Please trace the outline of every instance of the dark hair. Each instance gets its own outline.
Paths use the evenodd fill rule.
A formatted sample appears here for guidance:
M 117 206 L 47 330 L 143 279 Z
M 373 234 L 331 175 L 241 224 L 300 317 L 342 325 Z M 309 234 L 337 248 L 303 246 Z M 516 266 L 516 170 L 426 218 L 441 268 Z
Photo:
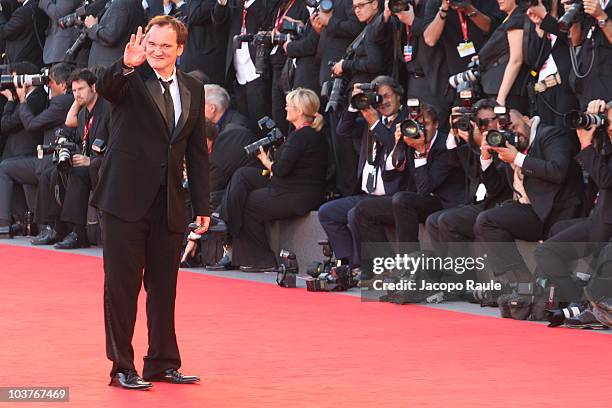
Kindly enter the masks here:
M 91 88 L 96 82 L 96 76 L 90 70 L 85 68 L 74 70 L 69 79 L 69 83 L 71 84 L 76 81 L 85 81 Z
M 384 75 L 380 75 L 373 79 L 371 83 L 379 86 L 384 85 L 388 86 L 392 89 L 394 93 L 402 97 L 404 93 L 403 87 L 393 78 L 389 76 Z
M 12 63 L 10 67 L 9 72 L 13 73 L 13 72 L 19 75 L 29 74 L 30 75 L 40 74 L 40 69 L 32 63 L 23 61 L 19 62 Z
M 204 132 L 207 140 L 210 140 L 214 142 L 218 135 L 218 132 L 216 126 L 210 120 L 206 119 L 204 121 Z
M 432 122 L 437 123 L 439 122 L 439 119 L 437 111 L 433 106 L 425 103 L 421 103 L 420 106 L 420 111 L 421 115 L 426 114 L 427 114 L 432 121 Z
M 486 99 L 481 99 L 476 102 L 473 107 L 475 113 L 481 110 L 489 110 L 493 111 L 495 107 L 499 106 L 499 105 L 494 99 L 490 98 L 484 98 Z
M 158 15 L 150 20 L 145 29 L 143 33 L 147 34 L 153 26 L 161 26 L 159 27 L 170 26 L 174 30 L 177 36 L 177 45 L 183 45 L 186 43 L 188 30 L 186 25 L 182 22 L 176 18 L 171 16 L 165 15 Z
M 66 63 L 57 63 L 51 67 L 49 73 L 49 77 L 54 80 L 58 84 L 66 84 L 70 76 L 73 71 L 73 65 Z

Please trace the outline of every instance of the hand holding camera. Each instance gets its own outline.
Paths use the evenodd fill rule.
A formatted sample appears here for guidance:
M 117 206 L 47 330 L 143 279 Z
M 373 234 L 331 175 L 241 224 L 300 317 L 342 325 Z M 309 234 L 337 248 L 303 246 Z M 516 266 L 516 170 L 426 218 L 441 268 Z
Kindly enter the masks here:
M 87 156 L 79 154 L 74 154 L 72 157 L 72 163 L 73 167 L 89 166 L 90 164 L 90 158 Z
M 588 104 L 586 113 L 575 111 L 570 112 L 565 116 L 566 125 L 572 128 L 575 128 L 581 145 L 581 149 L 585 149 L 592 144 L 593 137 L 597 129 L 600 127 L 608 125 L 608 121 L 606 116 L 604 116 L 606 111 L 606 102 L 602 100 L 593 100 Z

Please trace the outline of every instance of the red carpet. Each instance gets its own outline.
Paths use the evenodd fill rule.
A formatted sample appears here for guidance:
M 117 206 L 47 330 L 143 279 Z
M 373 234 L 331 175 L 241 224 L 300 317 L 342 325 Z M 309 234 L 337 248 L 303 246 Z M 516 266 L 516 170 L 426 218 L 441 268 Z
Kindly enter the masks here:
M 595 333 L 549 328 L 536 324 L 476 316 L 421 307 L 360 302 L 353 297 L 278 288 L 274 285 L 211 277 L 187 272 L 180 273 L 177 306 L 177 331 L 186 373 L 204 377 L 199 385 L 185 386 L 158 384 L 149 392 L 132 392 L 106 386 L 110 364 L 105 357 L 102 300 L 103 275 L 101 259 L 0 244 L 0 386 L 70 386 L 70 404 L 35 404 L 39 406 L 114 407 L 335 407 L 611 407 L 612 337 Z M 134 343 L 139 369 L 146 349 L 145 303 L 141 301 Z M 0 403 L 0 408 L 13 404 Z

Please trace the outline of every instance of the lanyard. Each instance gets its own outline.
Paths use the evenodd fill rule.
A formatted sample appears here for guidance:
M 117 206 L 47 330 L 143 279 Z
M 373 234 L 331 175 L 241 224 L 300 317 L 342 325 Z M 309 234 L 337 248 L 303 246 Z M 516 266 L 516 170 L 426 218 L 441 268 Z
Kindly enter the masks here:
M 280 16 L 281 10 L 280 8 L 278 9 L 276 18 L 275 31 L 279 31 L 282 25 L 282 23 L 286 16 L 288 12 L 294 4 L 296 0 L 291 0 L 285 9 L 285 10 L 282 16 Z
M 313 125 L 312 124 L 312 122 L 305 122 L 303 123 L 296 129 L 299 130 L 305 127 Z
M 467 20 L 464 15 L 463 11 L 459 10 L 457 10 L 457 12 L 460 22 L 464 42 L 468 42 L 469 39 L 468 34 L 468 25 Z
M 94 118 L 93 114 L 89 119 L 84 128 L 83 136 L 82 141 L 83 148 L 83 152 L 87 152 L 87 142 L 89 135 L 91 126 L 93 122 Z
M 412 43 L 413 35 L 411 31 L 411 30 L 410 26 L 406 25 L 405 27 L 406 27 L 407 40 L 407 44 L 410 45 Z
M 247 10 L 246 5 L 243 6 L 242 17 L 242 24 L 241 33 L 242 35 L 246 34 L 246 24 Z

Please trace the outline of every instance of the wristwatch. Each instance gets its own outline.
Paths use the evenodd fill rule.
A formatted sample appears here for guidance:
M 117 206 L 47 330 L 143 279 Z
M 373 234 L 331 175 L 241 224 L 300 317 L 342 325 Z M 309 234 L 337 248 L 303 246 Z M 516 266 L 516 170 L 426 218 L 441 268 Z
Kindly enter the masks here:
M 602 19 L 598 20 L 598 26 L 603 29 L 607 24 L 609 20 L 609 17 L 604 18 L 606 19 Z

